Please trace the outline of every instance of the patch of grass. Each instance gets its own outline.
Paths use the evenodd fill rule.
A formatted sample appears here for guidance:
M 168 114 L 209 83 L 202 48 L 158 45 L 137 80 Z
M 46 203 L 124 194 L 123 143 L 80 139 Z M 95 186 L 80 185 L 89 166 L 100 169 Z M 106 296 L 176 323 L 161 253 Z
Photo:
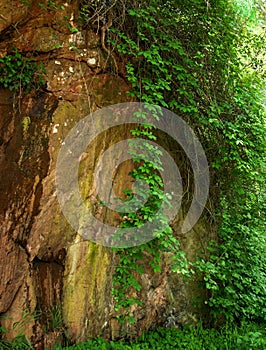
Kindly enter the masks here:
M 25 350 L 34 349 L 29 340 L 25 335 L 20 334 L 15 337 L 12 341 L 7 339 L 2 339 L 5 338 L 6 330 L 4 327 L 0 326 L 0 349 L 3 350 Z
M 55 304 L 49 309 L 48 313 L 49 317 L 49 326 L 50 330 L 54 330 L 59 329 L 63 327 L 63 319 L 61 306 L 57 304 Z

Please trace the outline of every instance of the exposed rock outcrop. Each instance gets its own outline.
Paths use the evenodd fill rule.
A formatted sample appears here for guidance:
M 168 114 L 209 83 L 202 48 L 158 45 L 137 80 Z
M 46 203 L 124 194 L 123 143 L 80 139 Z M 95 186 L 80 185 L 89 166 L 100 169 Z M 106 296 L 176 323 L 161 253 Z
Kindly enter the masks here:
M 147 267 L 140 280 L 143 287 L 141 293 L 143 305 L 133 309 L 137 322 L 131 326 L 119 324 L 115 317 L 113 300 L 111 295 L 112 277 L 116 262 L 114 253 L 110 249 L 86 240 L 76 234 L 63 216 L 55 194 L 55 167 L 58 153 L 66 135 L 80 119 L 102 107 L 117 103 L 131 101 L 127 94 L 129 87 L 122 73 L 122 62 L 116 62 L 121 72 L 117 72 L 113 59 L 101 46 L 100 32 L 91 28 L 79 31 L 73 30 L 78 11 L 78 1 L 64 3 L 60 1 L 45 2 L 40 6 L 38 1 L 1 0 L 0 33 L 0 51 L 1 57 L 15 47 L 26 55 L 33 56 L 46 67 L 46 86 L 29 94 L 11 92 L 7 89 L 0 88 L 0 215 L 1 226 L 0 247 L 0 322 L 7 330 L 8 337 L 12 337 L 21 332 L 27 335 L 37 349 L 50 348 L 57 343 L 62 343 L 66 336 L 72 340 L 84 340 L 91 336 L 101 335 L 107 338 L 122 337 L 128 329 L 136 336 L 143 330 L 154 328 L 159 324 L 174 326 L 187 322 L 194 322 L 197 314 L 193 305 L 193 297 L 203 297 L 196 281 L 188 287 L 178 274 L 174 276 L 170 271 L 167 254 L 163 260 L 162 273 L 155 274 Z M 92 195 L 95 191 L 92 174 L 98 159 L 109 144 L 129 135 L 129 127 L 110 133 L 104 133 L 93 143 L 84 158 L 80 176 L 83 192 Z M 208 242 L 211 230 L 201 220 L 188 235 L 182 237 L 182 244 L 190 259 L 194 259 L 196 254 Z M 117 191 L 121 193 L 128 178 L 129 164 L 125 164 L 117 175 Z M 178 235 L 183 216 L 181 212 L 173 225 Z

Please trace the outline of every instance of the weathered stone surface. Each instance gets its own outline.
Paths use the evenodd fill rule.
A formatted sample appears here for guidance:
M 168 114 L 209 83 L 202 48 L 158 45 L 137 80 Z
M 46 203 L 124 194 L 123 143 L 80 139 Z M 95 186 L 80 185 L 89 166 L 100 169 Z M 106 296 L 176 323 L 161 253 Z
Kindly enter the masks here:
M 34 317 L 37 305 L 31 266 L 27 249 L 27 241 L 34 217 L 38 211 L 39 201 L 42 195 L 42 186 L 41 182 L 47 172 L 49 159 L 47 150 L 48 132 L 50 115 L 56 107 L 57 102 L 52 95 L 41 93 L 29 96 L 22 101 L 16 101 L 8 91 L 2 90 L 0 108 L 1 120 L 3 124 L 2 133 L 0 188 L 0 211 L 1 215 L 0 258 L 1 262 L 0 269 L 1 276 L 0 283 L 0 311 L 3 316 L 1 320 L 2 325 L 7 329 L 8 335 L 12 337 L 22 332 L 31 338 L 35 324 Z
M 38 28 L 34 31 L 29 29 L 25 31 L 23 40 L 27 40 L 30 42 L 31 46 L 31 50 L 34 50 L 42 52 L 47 52 L 55 50 L 55 49 L 63 46 L 64 45 L 65 35 L 57 31 L 50 27 L 40 27 L 42 28 Z
M 33 330 L 35 326 L 36 319 L 35 317 L 36 313 L 35 311 L 37 306 L 35 292 L 32 283 L 33 281 L 31 275 L 31 271 L 28 265 L 23 272 L 23 280 L 20 286 L 16 291 L 16 295 L 15 295 L 11 305 L 1 318 L 1 325 L 6 328 L 8 336 L 11 338 L 15 337 L 18 334 L 22 334 L 26 335 L 30 339 L 33 335 Z
M 90 242 L 82 242 L 77 236 L 77 241 L 69 248 L 66 262 L 64 282 L 64 291 L 63 295 L 64 305 L 63 310 L 64 314 L 64 318 L 68 326 L 68 331 L 69 335 L 79 340 L 86 340 L 88 334 L 95 336 L 102 334 L 108 329 L 108 320 L 110 316 L 110 310 L 112 302 L 111 292 L 112 258 L 112 252 L 103 247 Z
M 13 25 L 20 22 L 27 14 L 31 5 L 33 1 L 29 0 L 25 1 L 24 5 L 23 2 L 18 0 L 9 1 L 1 0 L 0 3 L 1 14 L 0 17 L 0 32 Z

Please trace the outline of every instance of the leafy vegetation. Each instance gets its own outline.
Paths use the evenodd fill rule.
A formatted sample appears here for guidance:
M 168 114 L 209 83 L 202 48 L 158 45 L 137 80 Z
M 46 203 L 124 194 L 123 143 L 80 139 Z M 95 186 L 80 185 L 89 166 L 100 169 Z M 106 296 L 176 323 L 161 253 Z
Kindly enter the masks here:
M 243 324 L 241 327 L 227 326 L 218 330 L 212 329 L 205 329 L 200 325 L 196 328 L 185 327 L 183 330 L 171 328 L 166 329 L 160 328 L 155 332 L 150 332 L 141 336 L 140 338 L 133 342 L 127 342 L 123 341 L 115 342 L 111 341 L 109 343 L 100 338 L 88 341 L 77 345 L 67 347 L 63 349 L 80 350 L 88 349 L 93 350 L 117 350 L 121 349 L 126 350 L 148 350 L 152 349 L 159 350 L 175 349 L 192 350 L 230 350 L 228 349 L 241 350 L 247 349 L 252 350 L 261 350 L 265 349 L 266 343 L 266 334 L 265 329 L 261 328 L 254 324 Z M 57 346 L 54 350 L 59 350 L 63 348 Z
M 238 2 L 221 0 L 217 1 L 166 1 L 154 0 L 149 2 L 127 3 L 125 24 L 113 29 L 113 43 L 123 56 L 128 57 L 126 65 L 128 79 L 132 86 L 131 95 L 141 101 L 169 108 L 178 114 L 193 127 L 205 149 L 211 168 L 212 181 L 210 202 L 205 215 L 216 225 L 218 236 L 217 242 L 210 242 L 209 254 L 201 256 L 193 265 L 195 270 L 202 275 L 205 286 L 210 292 L 210 298 L 206 302 L 216 319 L 247 319 L 265 321 L 266 249 L 264 228 L 265 216 L 265 207 L 263 203 L 265 196 L 265 107 L 262 102 L 265 98 L 265 66 L 263 53 L 265 49 L 265 33 L 262 26 L 263 18 L 257 15 L 263 12 L 259 2 L 241 2 L 241 10 Z M 132 287 L 139 291 L 140 287 L 136 280 L 136 273 L 141 273 L 139 263 L 142 251 L 147 250 L 159 263 L 161 252 L 178 246 L 177 242 L 171 242 L 168 231 L 166 235 L 161 231 L 161 236 L 168 244 L 162 247 L 159 240 L 155 240 L 143 247 L 124 250 L 120 254 L 120 262 L 115 279 L 116 288 L 115 295 L 119 306 L 127 306 L 124 299 L 125 292 Z M 147 171 L 149 176 L 155 172 L 151 167 Z M 189 169 L 188 160 L 183 167 Z M 129 305 L 134 301 L 129 298 Z
M 242 323 L 239 327 L 235 325 L 226 325 L 217 329 L 204 328 L 200 323 L 196 328 L 187 326 L 182 329 L 172 328 L 159 328 L 155 331 L 141 334 L 143 335 L 134 341 L 112 341 L 108 342 L 101 338 L 92 339 L 76 345 L 71 345 L 64 347 L 58 346 L 54 346 L 54 350 L 83 350 L 87 349 L 94 350 L 119 350 L 119 349 L 145 350 L 154 349 L 159 350 L 172 349 L 195 350 L 247 350 L 264 350 L 266 345 L 266 328 L 254 323 Z M 24 335 L 19 335 L 12 341 L 8 341 L 0 340 L 0 347 L 4 350 L 28 350 L 33 348 L 28 339 Z M 5 333 L 5 329 L 1 327 L 0 331 Z
M 148 198 L 145 190 L 139 191 L 137 194 L 139 201 L 146 203 L 135 212 L 128 212 L 127 207 L 127 200 L 124 206 L 120 209 L 123 220 L 121 224 L 122 229 L 133 227 L 140 228 L 147 222 L 152 222 L 154 226 L 153 235 L 154 239 L 145 244 L 124 249 L 124 248 L 114 249 L 119 255 L 119 263 L 113 278 L 113 283 L 114 287 L 112 291 L 116 304 L 115 308 L 117 312 L 122 308 L 126 309 L 135 304 L 141 305 L 142 303 L 140 299 L 130 296 L 130 291 L 141 292 L 141 286 L 137 279 L 136 274 L 142 274 L 144 270 L 143 266 L 149 265 L 154 272 L 161 272 L 161 252 L 170 252 L 172 259 L 172 269 L 180 272 L 184 275 L 189 275 L 188 266 L 184 252 L 179 249 L 180 243 L 173 233 L 172 229 L 169 225 L 167 217 L 162 210 L 159 214 L 158 211 L 161 207 L 170 205 L 170 194 L 164 194 L 163 187 L 163 182 L 158 172 L 163 171 L 160 157 L 161 153 L 157 146 L 153 146 L 147 142 L 143 142 L 142 145 L 134 143 L 134 138 L 128 142 L 131 150 L 129 153 L 135 163 L 135 168 L 130 174 L 135 181 L 143 181 L 149 188 Z M 132 136 L 142 137 L 147 140 L 157 140 L 153 132 L 153 126 L 145 124 L 145 111 L 141 111 L 139 117 L 143 124 L 138 128 L 131 130 Z M 122 321 L 127 320 L 134 323 L 134 315 L 125 313 L 117 317 Z M 126 192 L 129 201 L 133 195 L 133 191 L 127 189 Z M 145 234 L 144 230 L 140 230 L 141 238 Z M 116 234 L 119 240 L 120 231 L 118 229 Z M 134 197 L 135 205 L 138 200 Z M 152 153 L 152 157 L 148 156 Z M 155 114 L 157 117 L 158 111 Z M 149 257 L 147 260 L 147 253 Z
M 0 83 L 3 87 L 7 88 L 11 91 L 21 90 L 23 89 L 27 92 L 33 88 L 37 89 L 45 83 L 43 76 L 45 72 L 44 66 L 35 62 L 34 58 L 25 57 L 18 51 L 15 48 L 12 53 L 8 55 L 8 54 L 0 58 Z

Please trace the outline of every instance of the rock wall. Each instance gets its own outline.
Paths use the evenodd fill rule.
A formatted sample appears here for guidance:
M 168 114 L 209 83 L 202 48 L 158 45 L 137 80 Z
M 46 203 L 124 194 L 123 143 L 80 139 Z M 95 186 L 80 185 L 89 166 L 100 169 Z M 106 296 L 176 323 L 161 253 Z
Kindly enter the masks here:
M 137 321 L 135 325 L 122 325 L 117 321 L 111 294 L 112 278 L 116 264 L 116 258 L 112 250 L 83 239 L 68 224 L 62 213 L 55 194 L 55 166 L 58 153 L 65 136 L 80 119 L 102 107 L 118 103 L 131 101 L 127 94 L 129 87 L 124 75 L 123 62 L 106 51 L 101 42 L 101 31 L 92 27 L 77 32 L 72 30 L 77 22 L 78 1 L 64 2 L 43 2 L 43 6 L 38 5 L 39 1 L 23 1 L 13 0 L 8 2 L 0 0 L 0 56 L 4 55 L 14 48 L 44 63 L 47 73 L 45 87 L 27 94 L 20 92 L 11 92 L 7 89 L 0 88 L 0 217 L 1 225 L 0 248 L 0 322 L 11 338 L 21 333 L 26 334 L 37 349 L 51 348 L 55 343 L 63 343 L 66 337 L 71 341 L 81 341 L 99 335 L 109 338 L 119 338 L 130 332 L 133 336 L 158 325 L 173 326 L 188 322 L 195 322 L 200 315 L 193 305 L 193 298 L 198 297 L 202 300 L 204 296 L 196 281 L 190 281 L 189 287 L 179 275 L 170 273 L 167 254 L 164 258 L 162 272 L 155 274 L 147 267 L 140 280 L 143 287 L 141 293 L 143 305 L 133 309 Z M 95 190 L 89 169 L 93 170 L 100 156 L 108 145 L 128 136 L 128 127 L 112 133 L 103 133 L 91 146 L 84 158 L 84 167 L 80 175 L 83 192 L 93 196 Z M 194 259 L 197 252 L 203 249 L 211 234 L 210 226 L 202 220 L 188 234 L 180 238 L 189 258 Z M 130 164 L 126 164 L 117 175 L 117 191 L 121 193 L 128 178 Z M 181 211 L 174 224 L 175 231 L 179 234 L 183 216 Z

